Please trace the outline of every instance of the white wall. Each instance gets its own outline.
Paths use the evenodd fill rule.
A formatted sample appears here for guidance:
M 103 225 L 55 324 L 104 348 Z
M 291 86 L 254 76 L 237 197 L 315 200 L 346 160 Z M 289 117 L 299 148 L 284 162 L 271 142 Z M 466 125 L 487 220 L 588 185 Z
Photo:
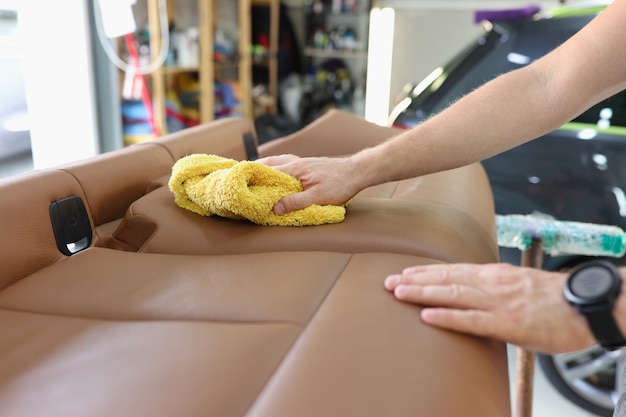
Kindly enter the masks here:
M 396 9 L 396 14 L 390 92 L 391 90 L 391 102 L 407 83 L 420 81 L 433 71 L 437 67 L 446 62 L 480 32 L 480 28 L 472 23 L 472 12 L 465 10 L 421 10 L 417 9 L 401 10 Z
M 517 7 L 523 7 L 533 4 L 559 5 L 559 0 L 538 0 L 534 1 L 520 0 L 374 0 L 375 3 L 385 7 L 391 7 L 401 9 L 425 9 L 448 10 L 474 10 L 482 8 L 490 8 L 499 9 Z M 567 0 L 568 4 L 578 1 L 586 1 L 584 0 Z

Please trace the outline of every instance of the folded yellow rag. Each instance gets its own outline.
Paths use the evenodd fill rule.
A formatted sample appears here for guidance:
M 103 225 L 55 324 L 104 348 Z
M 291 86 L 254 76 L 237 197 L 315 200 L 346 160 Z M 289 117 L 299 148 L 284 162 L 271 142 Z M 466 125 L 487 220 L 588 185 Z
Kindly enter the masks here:
M 342 222 L 345 217 L 345 207 L 312 205 L 307 208 L 278 216 L 273 211 L 273 207 L 283 197 L 303 190 L 301 182 L 294 177 L 276 169 L 257 162 L 245 161 L 240 162 L 214 155 L 200 154 L 193 154 L 180 159 L 174 164 L 168 186 L 174 195 L 176 204 L 181 207 L 204 216 L 216 215 L 232 219 L 247 219 L 259 225 L 297 226 L 317 225 Z

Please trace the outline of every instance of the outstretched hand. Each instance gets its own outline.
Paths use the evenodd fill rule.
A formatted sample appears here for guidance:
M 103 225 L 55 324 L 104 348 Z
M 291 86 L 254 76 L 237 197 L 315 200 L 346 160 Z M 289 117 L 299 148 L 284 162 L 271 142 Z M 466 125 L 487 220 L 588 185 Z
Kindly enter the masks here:
M 429 325 L 481 336 L 491 337 L 532 350 L 547 353 L 557 353 L 583 349 L 593 345 L 595 340 L 584 318 L 564 299 L 563 289 L 567 274 L 501 264 L 476 265 L 468 264 L 450 264 L 421 266 L 406 268 L 401 274 L 388 276 L 384 284 L 386 289 L 394 293 L 397 299 L 426 306 L 421 312 L 421 319 Z
M 274 208 L 274 212 L 279 215 L 305 208 L 313 204 L 322 205 L 339 205 L 344 204 L 360 191 L 346 163 L 347 158 L 337 158 L 319 157 L 301 158 L 294 155 L 287 154 L 262 158 L 256 161 L 266 165 L 271 166 L 295 177 L 301 181 L 304 191 L 286 196 L 280 200 Z

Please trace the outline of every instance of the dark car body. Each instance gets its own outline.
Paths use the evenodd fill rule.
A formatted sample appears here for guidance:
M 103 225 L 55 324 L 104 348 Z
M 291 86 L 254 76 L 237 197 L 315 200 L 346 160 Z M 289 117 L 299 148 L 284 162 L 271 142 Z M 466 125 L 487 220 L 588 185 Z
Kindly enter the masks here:
M 493 189 L 497 214 L 527 214 L 538 212 L 550 215 L 559 220 L 607 224 L 626 228 L 626 147 L 626 93 L 622 92 L 598 104 L 564 126 L 538 139 L 483 161 Z M 500 74 L 519 68 L 541 57 L 573 35 L 594 17 L 594 13 L 579 15 L 541 18 L 536 15 L 504 21 L 483 21 L 484 33 L 445 65 L 438 68 L 424 82 L 412 85 L 390 116 L 395 127 L 410 128 L 443 109 L 459 98 Z M 565 259 L 547 260 L 546 268 L 555 268 L 562 265 Z M 507 261 L 516 255 L 502 250 Z

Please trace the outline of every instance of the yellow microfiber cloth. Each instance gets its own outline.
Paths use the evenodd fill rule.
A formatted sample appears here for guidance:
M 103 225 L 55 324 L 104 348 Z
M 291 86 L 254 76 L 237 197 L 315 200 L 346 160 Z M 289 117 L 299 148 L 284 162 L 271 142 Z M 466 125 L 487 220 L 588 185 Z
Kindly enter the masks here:
M 168 184 L 178 206 L 204 216 L 216 215 L 232 219 L 247 219 L 252 222 L 261 225 L 290 226 L 302 226 L 338 223 L 344 220 L 346 211 L 344 206 L 328 206 L 312 205 L 306 208 L 279 216 L 273 212 L 273 207 L 283 197 L 303 190 L 301 182 L 294 177 L 276 169 L 257 162 L 247 161 L 238 161 L 214 155 L 200 154 L 192 154 L 178 160 L 172 168 L 172 173 Z

